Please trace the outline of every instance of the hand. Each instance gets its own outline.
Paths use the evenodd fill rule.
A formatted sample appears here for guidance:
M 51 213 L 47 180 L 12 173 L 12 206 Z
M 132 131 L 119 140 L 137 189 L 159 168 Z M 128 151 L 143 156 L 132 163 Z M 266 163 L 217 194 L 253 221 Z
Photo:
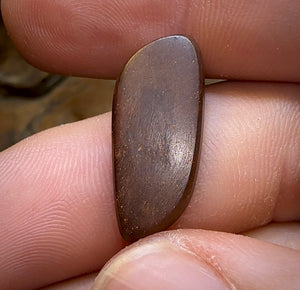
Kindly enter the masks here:
M 125 245 L 118 231 L 113 200 L 110 113 L 45 131 L 18 143 L 0 154 L 0 289 L 33 289 L 97 271 L 113 256 L 117 254 L 100 273 L 94 285 L 95 289 L 179 289 L 217 289 L 222 288 L 255 289 L 297 289 L 300 284 L 300 228 L 299 224 L 300 214 L 300 85 L 299 41 L 300 7 L 297 1 L 192 1 L 156 0 L 152 1 L 72 0 L 1 0 L 4 21 L 13 40 L 24 56 L 33 64 L 43 69 L 58 73 L 94 77 L 115 77 L 131 54 L 148 42 L 161 36 L 181 33 L 193 36 L 201 46 L 206 77 L 246 80 L 254 82 L 240 82 L 230 81 L 206 87 L 205 114 L 201 160 L 195 191 L 189 206 L 172 229 L 147 238 L 118 253 Z M 93 284 L 96 273 L 52 286 L 58 289 L 85 289 Z

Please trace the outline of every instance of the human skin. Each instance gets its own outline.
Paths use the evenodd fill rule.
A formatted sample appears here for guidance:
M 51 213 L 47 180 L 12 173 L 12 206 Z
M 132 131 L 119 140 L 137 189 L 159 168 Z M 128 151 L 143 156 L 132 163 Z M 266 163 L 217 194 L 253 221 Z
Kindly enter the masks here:
M 5 24 L 14 42 L 26 59 L 38 67 L 57 73 L 94 77 L 116 77 L 126 61 L 135 50 L 154 39 L 168 34 L 183 33 L 194 37 L 201 47 L 206 77 L 229 78 L 231 81 L 209 86 L 205 89 L 205 108 L 202 151 L 195 191 L 189 206 L 171 230 L 147 238 L 118 253 L 126 245 L 119 233 L 114 210 L 111 155 L 111 115 L 107 114 L 44 131 L 25 140 L 0 153 L 0 285 L 7 289 L 37 288 L 100 270 L 109 259 L 114 257 L 98 276 L 93 288 L 152 289 L 183 289 L 191 281 L 190 289 L 226 287 L 248 289 L 299 288 L 300 252 L 300 104 L 300 62 L 298 53 L 300 49 L 300 5 L 295 1 L 258 1 L 154 1 L 2 0 L 1 6 Z M 84 289 L 93 284 L 96 274 L 51 286 L 60 289 Z M 158 264 L 160 271 L 153 271 Z

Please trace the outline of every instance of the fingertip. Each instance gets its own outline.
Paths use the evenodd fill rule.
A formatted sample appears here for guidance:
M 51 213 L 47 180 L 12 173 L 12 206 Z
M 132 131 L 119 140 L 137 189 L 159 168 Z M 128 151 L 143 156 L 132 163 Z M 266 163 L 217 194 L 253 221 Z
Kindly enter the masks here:
M 142 240 L 125 249 L 108 263 L 99 274 L 92 289 L 258 289 L 281 289 L 288 285 L 292 290 L 300 283 L 297 266 L 299 262 L 299 252 L 239 235 L 229 234 L 199 230 L 181 230 L 162 233 Z
M 109 263 L 101 272 L 95 281 L 92 289 L 107 289 L 111 290 L 116 289 L 181 289 L 228 289 L 228 285 L 220 276 L 216 271 L 195 255 L 176 246 L 166 240 L 147 243 L 142 243 L 138 246 L 125 251 L 116 259 Z

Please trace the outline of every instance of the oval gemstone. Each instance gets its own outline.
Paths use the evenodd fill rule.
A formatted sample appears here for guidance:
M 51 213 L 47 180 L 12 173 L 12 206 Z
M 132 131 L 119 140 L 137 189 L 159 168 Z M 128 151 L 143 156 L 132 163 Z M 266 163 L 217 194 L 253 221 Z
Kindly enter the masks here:
M 147 45 L 137 52 L 127 63 L 120 77 L 116 87 L 113 105 L 112 134 L 113 145 L 115 200 L 117 215 L 120 231 L 124 239 L 128 241 L 134 241 L 138 239 L 167 228 L 178 219 L 188 204 L 193 191 L 196 175 L 201 135 L 203 79 L 201 58 L 196 44 L 187 37 L 177 35 L 159 39 Z

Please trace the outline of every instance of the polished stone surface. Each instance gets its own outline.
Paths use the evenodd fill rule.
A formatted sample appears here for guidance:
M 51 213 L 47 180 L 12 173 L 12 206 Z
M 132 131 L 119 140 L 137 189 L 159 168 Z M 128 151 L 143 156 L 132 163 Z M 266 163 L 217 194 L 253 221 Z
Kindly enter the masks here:
M 115 190 L 115 200 L 120 231 L 125 240 L 132 241 L 165 229 L 178 219 L 188 204 L 192 194 L 195 182 L 201 137 L 203 79 L 201 58 L 196 44 L 184 36 L 171 36 L 154 41 L 137 52 L 129 61 L 125 67 L 118 82 L 114 97 L 113 110 L 113 147 Z

